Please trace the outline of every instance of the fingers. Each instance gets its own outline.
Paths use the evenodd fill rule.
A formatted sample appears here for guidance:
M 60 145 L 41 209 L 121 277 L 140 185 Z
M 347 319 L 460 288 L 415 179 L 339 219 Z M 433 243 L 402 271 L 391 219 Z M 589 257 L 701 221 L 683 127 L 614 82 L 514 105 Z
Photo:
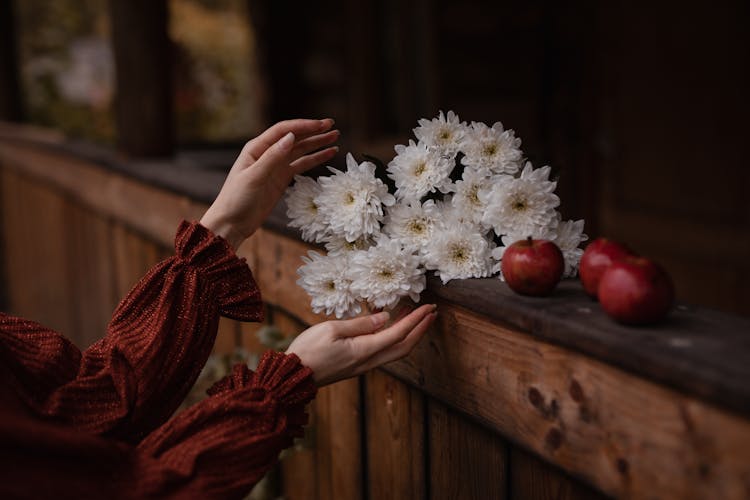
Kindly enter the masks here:
M 417 325 L 417 326 L 408 333 L 405 339 L 382 350 L 374 355 L 361 366 L 361 374 L 382 365 L 402 358 L 409 354 L 416 345 L 422 338 L 437 316 L 437 312 L 432 312 L 423 318 Z
M 262 177 L 270 175 L 272 171 L 288 164 L 289 159 L 295 140 L 295 135 L 291 132 L 289 132 L 267 149 L 254 164 L 252 170 L 257 173 Z
M 330 129 L 334 125 L 334 120 L 328 118 L 321 120 L 297 119 L 284 121 L 277 123 L 269 128 L 260 135 L 248 142 L 242 151 L 241 156 L 245 156 L 249 160 L 248 164 L 261 157 L 270 147 L 276 143 L 284 136 L 290 132 L 292 132 L 298 140 L 302 140 L 313 135 L 322 133 Z
M 364 358 L 367 358 L 382 350 L 387 348 L 405 339 L 409 333 L 414 329 L 426 318 L 436 310 L 435 304 L 428 304 L 418 308 L 399 321 L 395 323 L 388 328 L 376 334 L 360 336 L 352 340 L 357 344 L 357 351 L 361 352 Z
M 390 317 L 389 312 L 379 312 L 379 313 L 355 318 L 348 320 L 335 321 L 335 334 L 340 337 L 355 337 L 360 335 L 371 334 L 384 326 Z
M 331 145 L 339 139 L 340 135 L 340 130 L 332 130 L 323 134 L 319 134 L 303 139 L 298 138 L 293 149 L 292 155 L 294 160 L 298 159 L 310 153 L 326 146 Z
M 338 153 L 339 149 L 336 145 L 325 149 L 302 157 L 290 164 L 290 172 L 289 172 L 292 177 L 295 175 L 301 174 L 333 158 Z

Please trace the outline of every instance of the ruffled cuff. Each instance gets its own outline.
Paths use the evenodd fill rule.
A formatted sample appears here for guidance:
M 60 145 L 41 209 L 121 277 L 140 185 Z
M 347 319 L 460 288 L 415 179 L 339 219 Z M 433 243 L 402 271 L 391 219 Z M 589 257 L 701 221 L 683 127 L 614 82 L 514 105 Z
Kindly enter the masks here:
M 267 396 L 274 400 L 287 415 L 291 437 L 301 437 L 303 433 L 301 427 L 307 423 L 307 415 L 304 407 L 315 397 L 317 390 L 311 369 L 301 364 L 300 359 L 294 354 L 288 354 L 272 351 L 266 351 L 261 358 L 257 368 L 254 372 L 243 364 L 235 365 L 231 374 L 214 384 L 207 392 L 211 396 L 220 395 L 227 392 L 241 390 L 264 391 Z
M 175 241 L 176 258 L 188 265 L 199 268 L 202 276 L 211 284 L 218 302 L 220 314 L 229 318 L 244 321 L 262 321 L 264 316 L 260 291 L 244 258 L 239 258 L 225 239 L 215 235 L 208 229 L 197 222 L 182 221 L 178 229 Z

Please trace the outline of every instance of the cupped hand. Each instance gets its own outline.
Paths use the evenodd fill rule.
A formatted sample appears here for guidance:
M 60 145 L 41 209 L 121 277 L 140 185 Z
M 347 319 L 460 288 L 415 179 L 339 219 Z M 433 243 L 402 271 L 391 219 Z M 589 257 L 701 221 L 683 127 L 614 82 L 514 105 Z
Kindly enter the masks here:
M 347 378 L 358 375 L 381 365 L 401 358 L 407 355 L 419 341 L 436 317 L 436 306 L 432 304 L 421 306 L 386 328 L 383 328 L 390 317 L 388 311 L 349 320 L 328 321 L 315 325 L 301 333 L 292 343 L 287 350 L 287 354 L 296 354 L 304 365 L 312 370 L 316 385 L 323 386 Z
M 277 123 L 255 138 L 246 143 L 231 169 L 217 198 L 201 219 L 201 224 L 227 240 L 235 249 L 261 225 L 283 194 L 295 175 L 302 173 L 332 158 L 339 149 L 332 145 L 339 137 L 339 130 L 330 130 L 335 122 L 331 119 L 316 120 L 296 119 Z

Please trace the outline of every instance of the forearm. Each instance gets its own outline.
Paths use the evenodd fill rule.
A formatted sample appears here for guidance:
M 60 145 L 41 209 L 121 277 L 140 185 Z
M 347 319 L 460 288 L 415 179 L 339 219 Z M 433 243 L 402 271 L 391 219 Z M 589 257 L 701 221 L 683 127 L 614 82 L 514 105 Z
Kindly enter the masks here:
M 195 381 L 213 346 L 220 314 L 244 320 L 259 320 L 263 317 L 260 293 L 245 262 L 237 257 L 223 239 L 217 238 L 200 225 L 183 223 L 175 239 L 176 255 L 152 268 L 119 305 L 108 328 L 107 335 L 82 354 L 61 335 L 30 322 L 15 323 L 3 331 L 0 354 L 11 365 L 18 394 L 36 413 L 95 434 L 104 434 L 134 443 L 165 421 L 179 405 Z

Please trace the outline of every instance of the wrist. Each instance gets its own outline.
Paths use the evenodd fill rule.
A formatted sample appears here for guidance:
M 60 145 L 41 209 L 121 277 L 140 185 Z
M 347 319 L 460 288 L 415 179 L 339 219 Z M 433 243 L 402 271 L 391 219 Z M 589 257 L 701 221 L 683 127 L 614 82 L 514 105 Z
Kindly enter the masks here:
M 236 251 L 245 238 L 232 222 L 219 217 L 214 217 L 210 210 L 200 219 L 200 224 L 210 230 L 213 234 L 222 238 Z

